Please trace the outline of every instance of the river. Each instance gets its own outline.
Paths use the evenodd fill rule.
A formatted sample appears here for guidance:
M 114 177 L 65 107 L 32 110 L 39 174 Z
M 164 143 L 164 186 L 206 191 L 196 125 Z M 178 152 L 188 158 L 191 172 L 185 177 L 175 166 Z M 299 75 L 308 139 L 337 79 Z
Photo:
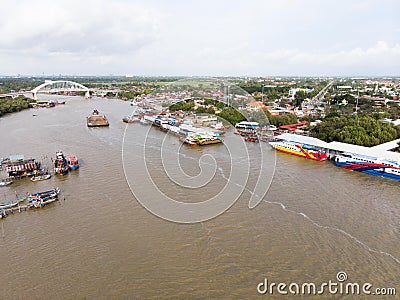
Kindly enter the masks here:
M 329 162 L 316 162 L 275 152 L 263 143 L 268 158 L 277 162 L 271 186 L 260 204 L 251 210 L 247 207 L 259 170 L 258 144 L 247 144 L 251 161 L 248 181 L 242 194 L 230 208 L 216 218 L 193 224 L 183 224 L 167 221 L 149 212 L 134 197 L 124 174 L 140 174 L 139 160 L 143 159 L 143 153 L 133 150 L 141 140 L 134 138 L 146 135 L 149 140 L 146 155 L 149 171 L 157 187 L 167 195 L 183 202 L 201 202 L 218 193 L 226 184 L 231 166 L 224 144 L 193 148 L 185 146 L 181 147 L 177 138 L 155 129 L 136 123 L 128 125 L 125 148 L 128 156 L 122 159 L 122 143 L 126 127 L 121 119 L 133 109 L 128 102 L 113 99 L 70 97 L 58 96 L 58 100 L 66 100 L 67 104 L 48 109 L 31 109 L 0 117 L 0 158 L 13 154 L 20 154 L 40 160 L 49 167 L 56 151 L 76 154 L 82 163 L 80 169 L 62 177 L 53 177 L 47 181 L 33 183 L 25 178 L 0 189 L 2 198 L 13 199 L 16 191 L 20 195 L 57 186 L 64 191 L 60 201 L 42 209 L 14 214 L 1 221 L 0 252 L 0 267 L 1 299 L 133 299 L 164 298 L 169 299 L 258 298 L 257 285 L 266 278 L 271 282 L 297 283 L 310 282 L 320 283 L 335 280 L 338 272 L 347 272 L 349 282 L 370 283 L 375 287 L 396 287 L 399 293 L 400 263 L 400 187 L 398 182 L 340 169 Z M 199 193 L 194 189 L 183 189 L 171 183 L 162 169 L 159 157 L 162 140 L 172 147 L 180 147 L 181 166 L 187 174 L 196 175 L 200 170 L 198 160 L 205 154 L 214 157 L 218 165 L 212 180 Z M 94 108 L 109 118 L 110 128 L 86 128 L 86 118 Z M 154 190 L 145 190 L 140 180 L 127 180 L 132 187 L 153 196 Z M 228 133 L 224 139 L 228 142 L 241 140 L 239 136 Z M 326 299 L 339 297 L 326 294 Z M 56 96 L 42 96 L 52 99 Z

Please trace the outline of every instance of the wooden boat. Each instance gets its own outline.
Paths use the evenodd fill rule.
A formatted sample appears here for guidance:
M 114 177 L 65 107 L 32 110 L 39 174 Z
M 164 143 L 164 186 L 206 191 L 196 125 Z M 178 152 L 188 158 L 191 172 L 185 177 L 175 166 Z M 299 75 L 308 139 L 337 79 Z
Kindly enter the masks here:
M 68 165 L 70 169 L 70 170 L 74 170 L 78 169 L 80 165 L 79 166 L 79 162 L 76 156 L 74 155 L 68 155 Z
M 58 201 L 58 196 L 54 196 L 52 197 L 47 197 L 41 198 L 43 197 L 32 199 L 29 203 L 31 207 L 40 208 L 48 204 Z
M 102 127 L 109 126 L 109 123 L 105 115 L 101 116 L 100 116 L 98 111 L 96 110 L 94 110 L 92 114 L 92 115 L 87 117 L 87 126 L 90 127 Z
M 37 197 L 45 197 L 56 194 L 58 195 L 61 191 L 58 187 L 42 192 L 38 192 L 33 194 L 29 194 L 28 197 L 28 198 Z
M 20 203 L 24 201 L 25 201 L 26 197 L 21 197 L 14 200 L 4 202 L 0 202 L 0 210 L 4 209 L 8 209 L 16 206 Z
M 31 180 L 33 182 L 45 180 L 47 180 L 51 178 L 51 174 L 42 174 L 44 175 L 39 175 L 31 177 L 30 181 Z
M 9 180 L 4 180 L 0 181 L 0 187 L 5 186 L 7 186 L 13 183 L 13 181 Z
M 42 207 L 53 202 L 58 201 L 58 195 L 59 195 L 61 191 L 59 188 L 55 188 L 50 190 L 29 195 L 28 198 L 29 203 L 31 207 L 35 207 L 37 208 Z
M 18 205 L 18 202 L 14 202 L 11 201 L 7 202 L 0 202 L 0 210 L 7 209 L 14 207 Z
M 56 154 L 56 159 L 52 162 L 54 162 L 54 170 L 55 174 L 62 175 L 68 173 L 69 167 L 68 163 L 65 157 L 61 151 L 58 151 Z

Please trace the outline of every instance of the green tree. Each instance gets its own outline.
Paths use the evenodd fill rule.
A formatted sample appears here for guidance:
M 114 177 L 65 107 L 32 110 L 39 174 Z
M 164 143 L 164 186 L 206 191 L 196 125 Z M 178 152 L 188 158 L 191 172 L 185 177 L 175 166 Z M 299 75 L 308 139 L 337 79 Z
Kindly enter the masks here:
M 235 125 L 237 123 L 245 120 L 245 117 L 237 110 L 231 107 L 228 107 L 224 109 L 217 115 L 232 124 Z

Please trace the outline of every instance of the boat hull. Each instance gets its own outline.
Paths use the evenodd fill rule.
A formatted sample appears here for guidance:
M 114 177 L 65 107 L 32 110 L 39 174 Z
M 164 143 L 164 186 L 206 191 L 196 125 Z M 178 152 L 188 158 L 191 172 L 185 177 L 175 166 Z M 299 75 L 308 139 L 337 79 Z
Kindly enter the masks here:
M 40 181 L 47 180 L 51 178 L 51 175 L 49 174 L 45 175 L 43 175 L 31 177 L 31 179 L 30 180 L 34 182 Z
M 393 171 L 389 172 L 394 169 L 387 166 L 383 164 L 370 163 L 366 163 L 354 161 L 342 161 L 335 158 L 334 160 L 334 164 L 339 167 L 346 169 L 363 173 L 375 176 L 382 177 L 398 181 L 400 181 L 400 173 L 396 175 Z
M 269 144 L 276 150 L 280 152 L 297 156 L 312 160 L 319 161 L 323 161 L 327 160 L 327 156 L 323 153 L 318 153 L 320 154 L 301 148 L 294 150 L 288 148 L 271 143 Z

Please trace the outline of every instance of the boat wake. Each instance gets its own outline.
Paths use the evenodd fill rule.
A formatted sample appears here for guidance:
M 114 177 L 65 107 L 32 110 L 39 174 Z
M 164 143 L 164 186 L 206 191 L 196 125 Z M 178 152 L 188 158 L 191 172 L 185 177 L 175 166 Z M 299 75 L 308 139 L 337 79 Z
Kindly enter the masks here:
M 285 211 L 290 213 L 299 215 L 303 217 L 313 224 L 315 226 L 319 228 L 336 231 L 346 236 L 370 252 L 374 253 L 379 254 L 385 255 L 389 257 L 399 264 L 400 264 L 400 259 L 397 258 L 393 255 L 387 252 L 380 250 L 375 249 L 369 246 L 354 236 L 347 232 L 337 227 L 332 226 L 322 225 L 317 222 L 304 213 L 291 210 L 291 209 L 286 208 L 286 206 L 280 202 L 270 201 L 264 199 L 264 202 L 271 204 L 279 205 Z
M 349 233 L 344 230 L 334 226 L 322 225 L 308 216 L 307 214 L 289 209 L 283 203 L 275 201 L 271 201 L 263 199 L 263 201 L 269 204 L 278 205 L 286 212 L 301 216 L 307 220 L 312 224 L 317 227 L 322 229 L 335 231 L 346 236 L 361 246 L 368 251 L 372 253 L 383 255 L 387 256 L 393 260 L 400 265 L 400 259 L 396 257 L 392 254 L 384 251 L 373 248 L 369 246 L 365 243 L 356 237 Z M 221 175 L 225 180 L 229 180 L 229 178 L 226 178 L 221 169 L 219 168 Z M 253 195 L 255 193 L 249 189 L 245 187 L 246 191 Z

